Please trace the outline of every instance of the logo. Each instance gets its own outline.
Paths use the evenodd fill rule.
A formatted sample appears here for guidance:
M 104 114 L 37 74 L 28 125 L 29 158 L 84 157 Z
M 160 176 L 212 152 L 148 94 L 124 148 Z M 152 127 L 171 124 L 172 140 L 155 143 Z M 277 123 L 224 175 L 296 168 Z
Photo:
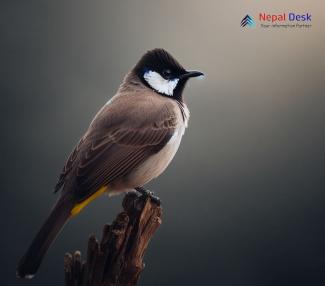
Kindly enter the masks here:
M 254 15 L 255 19 L 251 16 L 247 14 L 241 21 L 240 26 L 243 27 L 254 27 L 266 29 L 274 29 L 283 28 L 288 29 L 297 28 L 295 29 L 304 28 L 312 28 L 312 15 L 310 12 L 298 13 L 294 12 L 270 13 L 261 12 L 256 15 Z
M 254 20 L 251 16 L 247 15 L 242 19 L 241 23 L 241 27 L 245 27 L 246 26 L 251 27 L 255 26 L 255 22 Z

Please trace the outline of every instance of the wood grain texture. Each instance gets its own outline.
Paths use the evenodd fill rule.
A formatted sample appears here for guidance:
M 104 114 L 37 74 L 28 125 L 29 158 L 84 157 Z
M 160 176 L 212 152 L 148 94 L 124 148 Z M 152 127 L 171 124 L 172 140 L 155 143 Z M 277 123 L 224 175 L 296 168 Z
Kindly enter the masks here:
M 86 261 L 82 260 L 80 251 L 76 251 L 74 254 L 66 253 L 64 259 L 65 282 L 66 286 L 131 286 L 136 285 L 144 268 L 143 258 L 150 240 L 160 225 L 161 221 L 162 210 L 149 196 L 132 193 L 127 193 L 123 201 L 123 211 L 119 214 L 111 225 L 105 225 L 103 229 L 102 238 L 100 243 L 93 234 L 89 237 Z

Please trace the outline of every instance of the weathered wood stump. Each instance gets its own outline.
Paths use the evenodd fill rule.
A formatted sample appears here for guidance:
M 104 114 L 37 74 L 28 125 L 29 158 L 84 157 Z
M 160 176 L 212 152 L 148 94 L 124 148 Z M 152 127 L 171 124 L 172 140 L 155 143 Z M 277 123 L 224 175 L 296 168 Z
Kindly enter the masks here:
M 122 203 L 124 211 L 118 214 L 114 222 L 110 225 L 104 225 L 101 242 L 99 243 L 95 236 L 91 235 L 88 242 L 87 256 L 86 261 L 82 260 L 80 251 L 76 251 L 73 255 L 69 253 L 65 254 L 64 261 L 65 280 L 66 286 L 131 286 L 136 285 L 140 275 L 144 268 L 143 258 L 146 249 L 151 238 L 160 225 L 162 212 L 161 207 L 159 206 L 147 196 L 140 196 L 135 193 L 127 193 Z

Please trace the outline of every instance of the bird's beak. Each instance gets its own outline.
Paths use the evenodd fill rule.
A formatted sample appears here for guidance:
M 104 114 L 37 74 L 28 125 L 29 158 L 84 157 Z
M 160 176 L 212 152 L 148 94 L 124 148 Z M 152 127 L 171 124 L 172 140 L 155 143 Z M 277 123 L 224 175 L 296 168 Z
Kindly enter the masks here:
M 181 78 L 179 79 L 189 79 L 187 78 L 195 77 L 204 76 L 204 74 L 202 72 L 198 71 L 187 71 L 179 77 Z

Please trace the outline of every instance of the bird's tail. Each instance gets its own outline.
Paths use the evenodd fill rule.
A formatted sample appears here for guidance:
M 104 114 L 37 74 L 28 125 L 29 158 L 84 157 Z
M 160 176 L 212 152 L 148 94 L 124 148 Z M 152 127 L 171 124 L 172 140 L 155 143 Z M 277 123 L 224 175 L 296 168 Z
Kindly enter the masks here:
M 17 276 L 21 278 L 32 278 L 37 271 L 42 261 L 42 260 L 48 249 L 59 233 L 65 224 L 71 216 L 71 210 L 73 206 L 71 203 L 59 199 L 49 216 L 40 229 L 24 256 L 20 260 L 17 267 Z

